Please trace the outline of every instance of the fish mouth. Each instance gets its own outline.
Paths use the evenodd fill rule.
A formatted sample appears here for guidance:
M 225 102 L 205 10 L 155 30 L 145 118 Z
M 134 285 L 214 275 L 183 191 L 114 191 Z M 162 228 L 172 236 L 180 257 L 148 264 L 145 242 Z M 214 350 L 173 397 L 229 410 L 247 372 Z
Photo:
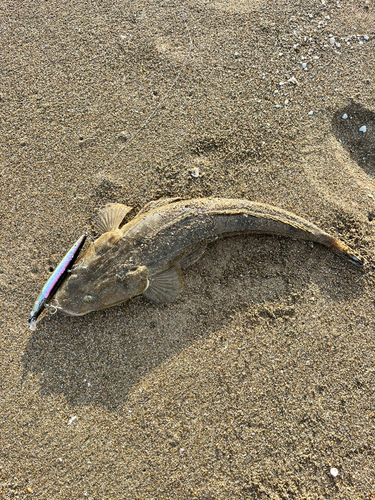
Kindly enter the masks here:
M 59 311 L 63 313 L 65 315 L 72 316 L 76 317 L 86 315 L 84 314 L 88 314 L 86 312 L 80 313 L 74 312 L 64 308 L 60 307 L 59 306 Z

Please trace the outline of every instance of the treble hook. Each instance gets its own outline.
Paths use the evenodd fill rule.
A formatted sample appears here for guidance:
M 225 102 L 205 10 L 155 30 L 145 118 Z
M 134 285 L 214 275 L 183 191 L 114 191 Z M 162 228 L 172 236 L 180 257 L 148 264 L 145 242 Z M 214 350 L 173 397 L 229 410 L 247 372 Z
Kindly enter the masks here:
M 46 305 L 44 306 L 50 310 L 50 315 L 54 315 L 59 309 L 63 309 L 59 306 L 58 300 L 56 299 L 51 300 L 56 302 L 56 305 L 51 304 L 53 303 L 48 304 L 44 304 Z

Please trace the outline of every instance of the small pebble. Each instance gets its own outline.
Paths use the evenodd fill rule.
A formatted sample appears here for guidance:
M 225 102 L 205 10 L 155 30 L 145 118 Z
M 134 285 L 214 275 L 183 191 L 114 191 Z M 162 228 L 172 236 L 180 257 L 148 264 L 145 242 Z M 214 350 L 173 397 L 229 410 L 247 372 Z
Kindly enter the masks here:
M 127 141 L 128 139 L 128 133 L 126 131 L 122 131 L 118 134 L 117 138 L 121 140 Z
M 200 174 L 199 168 L 195 167 L 191 172 L 191 176 L 194 178 L 198 178 Z
M 309 111 L 308 115 L 311 116 L 313 115 L 313 111 L 311 111 L 313 110 Z
M 359 41 L 359 45 L 363 45 L 363 41 Z
M 71 420 L 69 420 L 67 425 L 70 426 L 73 422 L 76 418 L 77 420 L 77 418 L 78 417 L 74 416 L 69 419 Z
M 348 116 L 345 112 L 342 117 L 342 119 L 346 120 L 348 117 Z
M 307 68 L 307 64 L 306 63 L 302 63 L 302 68 L 305 69 Z
M 366 133 L 367 129 L 368 128 L 364 125 L 365 126 L 361 126 L 359 129 L 360 132 L 365 133 Z
M 331 468 L 330 472 L 333 477 L 337 477 L 338 473 L 338 469 L 336 468 Z
M 368 194 L 368 197 L 371 199 L 375 198 L 374 197 L 372 194 Z
M 332 45 L 335 43 L 335 39 L 336 38 L 332 37 L 329 39 L 329 43 Z
M 295 77 L 293 75 L 292 77 L 288 79 L 288 82 L 292 83 L 296 85 L 299 85 L 299 83 Z
M 370 38 L 366 35 L 363 37 L 365 41 L 368 41 L 369 39 Z

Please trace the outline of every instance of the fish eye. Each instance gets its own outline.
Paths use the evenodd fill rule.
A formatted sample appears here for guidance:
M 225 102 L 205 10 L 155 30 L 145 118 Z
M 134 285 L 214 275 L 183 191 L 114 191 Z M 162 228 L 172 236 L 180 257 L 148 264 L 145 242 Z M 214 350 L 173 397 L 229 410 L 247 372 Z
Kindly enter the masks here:
M 91 295 L 86 295 L 83 299 L 84 302 L 86 303 L 90 303 L 94 301 L 94 297 Z

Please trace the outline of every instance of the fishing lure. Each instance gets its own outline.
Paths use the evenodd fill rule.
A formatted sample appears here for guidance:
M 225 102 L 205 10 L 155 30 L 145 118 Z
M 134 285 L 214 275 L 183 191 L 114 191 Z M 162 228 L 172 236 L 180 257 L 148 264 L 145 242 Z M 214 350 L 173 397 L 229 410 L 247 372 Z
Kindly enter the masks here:
M 46 307 L 56 307 L 54 306 L 48 306 L 47 301 L 52 298 L 62 283 L 67 274 L 74 264 L 77 258 L 79 253 L 85 242 L 87 236 L 85 233 L 76 241 L 61 261 L 44 286 L 34 305 L 33 309 L 30 314 L 30 317 L 28 321 L 31 330 L 35 330 L 37 319 L 44 309 Z

